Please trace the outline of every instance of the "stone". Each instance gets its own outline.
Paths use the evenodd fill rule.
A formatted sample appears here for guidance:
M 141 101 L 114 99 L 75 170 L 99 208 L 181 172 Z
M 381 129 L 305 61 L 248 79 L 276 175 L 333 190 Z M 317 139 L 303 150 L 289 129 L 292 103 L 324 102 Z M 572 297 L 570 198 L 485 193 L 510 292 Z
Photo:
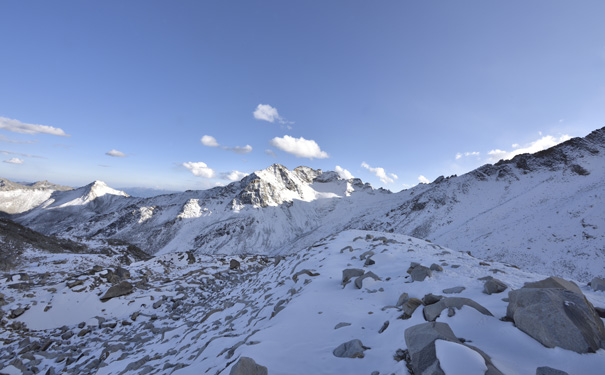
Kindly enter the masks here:
M 231 259 L 230 261 L 230 265 L 229 266 L 230 270 L 236 270 L 240 269 L 240 265 L 241 266 L 240 262 L 235 259 Z
M 26 307 L 18 307 L 18 308 L 11 310 L 7 317 L 10 319 L 14 319 L 24 314 L 27 309 Z
M 232 368 L 229 374 L 232 375 L 268 375 L 268 371 L 267 367 L 257 364 L 252 358 L 246 357 L 241 357 Z
M 361 276 L 365 273 L 365 271 L 361 269 L 346 269 L 342 271 L 342 284 L 343 286 L 347 285 L 350 281 L 352 279 Z
M 554 284 L 546 279 L 547 283 L 539 282 L 531 285 L 562 285 L 567 288 L 538 288 L 525 286 L 520 289 L 509 292 L 509 303 L 507 309 L 507 317 L 515 323 L 516 327 L 549 348 L 559 347 L 581 353 L 589 353 L 605 347 L 605 328 L 603 322 L 594 308 L 581 292 L 577 293 L 572 291 L 578 287 L 570 282 L 562 283 L 558 282 Z
M 432 277 L 432 271 L 428 268 L 417 263 L 413 262 L 412 262 L 410 267 L 407 272 L 409 273 L 413 281 L 423 281 L 428 277 Z
M 364 358 L 364 351 L 370 349 L 370 348 L 363 346 L 362 341 L 355 339 L 344 343 L 340 345 L 335 349 L 333 351 L 333 355 L 340 358 Z
M 360 289 L 363 287 L 363 280 L 369 277 L 377 281 L 379 281 L 381 280 L 377 275 L 370 271 L 357 278 L 354 283 L 357 288 Z
M 594 277 L 590 283 L 591 286 L 594 291 L 605 291 L 605 279 Z
M 360 255 L 360 260 L 365 260 L 365 259 L 370 257 L 376 254 L 371 250 L 368 250 Z
M 546 288 L 563 289 L 571 291 L 581 295 L 583 294 L 578 286 L 574 283 L 570 281 L 557 277 L 550 277 L 548 278 L 537 282 L 525 283 L 524 288 Z
M 479 353 L 483 358 L 487 367 L 486 375 L 503 375 L 493 364 L 488 356 L 477 348 L 462 343 L 455 335 L 447 323 L 435 322 L 429 322 L 410 327 L 405 331 L 404 335 L 409 356 L 409 363 L 415 375 L 446 375 L 440 366 L 439 360 L 437 357 L 435 343 L 436 340 L 443 340 L 465 346 Z
M 351 326 L 351 323 L 343 322 L 341 322 L 337 324 L 336 325 L 334 328 L 335 330 L 341 328 L 348 326 Z
M 100 298 L 103 303 L 113 298 L 127 295 L 133 292 L 133 285 L 126 281 L 122 281 L 122 282 L 109 288 L 105 294 Z
M 365 262 L 364 261 L 364 266 L 368 266 L 376 264 L 375 263 L 375 261 L 371 258 L 367 258 Z
M 403 313 L 399 318 L 400 319 L 407 319 L 411 318 L 411 317 L 417 308 L 423 304 L 421 300 L 417 298 L 410 298 L 402 305 L 402 309 Z
M 388 322 L 390 321 L 386 321 L 382 324 L 384 325 L 379 329 L 378 333 L 380 334 L 384 332 L 388 327 L 390 323 Z
M 448 294 L 458 294 L 460 293 L 466 289 L 464 286 L 459 286 L 455 287 L 449 288 L 442 290 L 443 293 Z
M 569 375 L 568 373 L 563 371 L 546 366 L 542 366 L 544 367 L 538 367 L 536 370 L 536 375 Z
M 430 269 L 430 270 L 438 272 L 442 272 L 443 270 L 443 268 L 439 265 L 434 263 L 429 267 Z
M 320 275 L 319 273 L 315 273 L 307 269 L 303 269 L 292 276 L 293 281 L 296 282 L 298 281 L 298 276 L 305 274 L 312 277 L 315 277 Z
M 490 295 L 493 294 L 502 292 L 508 288 L 508 286 L 500 280 L 498 279 L 493 278 L 491 279 L 486 281 L 484 285 L 483 293 Z
M 130 279 L 131 277 L 131 275 L 129 271 L 119 266 L 115 269 L 115 275 L 117 275 L 121 280 Z
M 402 306 L 403 304 L 409 300 L 409 296 L 407 292 L 406 294 L 405 292 L 401 294 L 395 306 L 398 307 Z
M 424 305 L 430 305 L 438 302 L 444 297 L 440 295 L 435 295 L 431 293 L 429 293 L 422 298 L 422 301 Z
M 447 308 L 450 312 L 454 312 L 453 308 L 460 309 L 464 306 L 468 306 L 473 308 L 485 315 L 490 316 L 494 315 L 487 309 L 471 299 L 458 297 L 448 297 L 442 299 L 438 302 L 434 304 L 430 305 L 424 307 L 423 312 L 424 317 L 427 321 L 432 322 L 436 320 L 440 315 L 443 310 Z

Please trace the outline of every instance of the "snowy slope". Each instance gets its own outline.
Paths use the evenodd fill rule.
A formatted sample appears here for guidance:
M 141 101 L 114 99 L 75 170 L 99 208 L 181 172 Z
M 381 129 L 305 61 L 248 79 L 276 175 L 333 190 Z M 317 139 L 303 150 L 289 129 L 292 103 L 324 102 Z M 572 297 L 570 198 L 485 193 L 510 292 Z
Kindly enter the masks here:
M 48 200 L 54 191 L 64 191 L 71 190 L 71 188 L 50 183 L 47 181 L 41 181 L 31 184 L 19 184 L 6 179 L 0 178 L 0 212 L 4 212 L 10 214 L 15 214 L 24 212 L 36 207 Z
M 447 249 L 425 241 L 397 234 L 351 230 L 339 233 L 283 259 L 268 258 L 264 256 L 192 256 L 182 252 L 162 255 L 150 260 L 123 266 L 131 273 L 127 280 L 134 285 L 134 293 L 102 302 L 98 299 L 112 286 L 104 277 L 117 263 L 112 257 L 31 253 L 38 261 L 3 280 L 0 289 L 7 304 L 0 308 L 7 314 L 21 307 L 28 307 L 19 317 L 10 319 L 4 317 L 0 337 L 4 344 L 0 356 L 0 372 L 28 370 L 35 365 L 41 374 L 53 367 L 55 373 L 77 374 L 84 373 L 107 374 L 141 373 L 150 374 L 227 374 L 240 357 L 250 357 L 274 374 L 408 374 L 406 364 L 396 353 L 407 348 L 403 333 L 408 328 L 424 322 L 422 305 L 407 319 L 401 319 L 402 310 L 394 306 L 404 291 L 412 298 L 422 298 L 429 293 L 445 296 L 444 289 L 459 286 L 466 288 L 454 296 L 472 299 L 490 311 L 494 316 L 485 316 L 466 305 L 449 317 L 445 310 L 436 321 L 448 323 L 455 334 L 485 352 L 499 370 L 508 375 L 533 375 L 539 366 L 549 366 L 573 374 L 600 375 L 605 367 L 605 349 L 591 354 L 580 354 L 559 348 L 548 349 L 518 329 L 510 322 L 500 320 L 506 313 L 508 290 L 520 288 L 525 282 L 543 279 L 543 275 L 528 273 L 498 262 L 486 263 L 465 253 Z M 481 365 L 482 359 L 460 351 L 463 347 L 441 342 L 437 348 L 443 367 Z M 332 353 L 339 345 L 357 338 L 367 347 L 362 358 L 338 358 Z M 424 265 L 439 264 L 443 269 L 425 280 L 411 282 L 406 270 L 413 261 Z M 375 273 L 381 280 L 365 279 L 359 289 L 352 282 L 342 287 L 342 270 L 355 267 Z M 494 276 L 506 283 L 509 289 L 501 294 L 488 295 L 482 292 L 484 276 Z M 596 306 L 605 307 L 605 292 L 595 292 L 583 284 L 578 283 L 586 297 Z M 368 250 L 376 264 L 364 266 Z M 230 260 L 240 261 L 240 269 L 230 269 Z M 10 285 L 27 284 L 16 289 Z

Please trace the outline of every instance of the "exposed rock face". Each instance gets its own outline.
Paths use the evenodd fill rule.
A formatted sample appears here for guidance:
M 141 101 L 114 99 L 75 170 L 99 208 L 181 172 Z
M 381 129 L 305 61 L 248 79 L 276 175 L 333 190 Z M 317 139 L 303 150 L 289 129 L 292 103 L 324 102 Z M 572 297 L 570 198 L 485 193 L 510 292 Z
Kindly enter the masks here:
M 364 346 L 360 340 L 355 339 L 344 343 L 340 345 L 335 349 L 333 351 L 333 355 L 337 357 L 344 358 L 364 358 L 364 351 L 370 349 L 370 348 Z
M 133 288 L 132 284 L 126 281 L 123 281 L 118 284 L 113 286 L 108 289 L 104 296 L 100 297 L 101 301 L 105 302 L 113 298 L 122 296 L 127 295 L 133 292 Z
M 231 259 L 230 262 L 230 268 L 231 270 L 235 270 L 240 269 L 240 262 L 235 259 Z
M 235 365 L 231 368 L 230 375 L 268 375 L 268 371 L 267 367 L 258 364 L 252 359 L 248 357 L 241 357 Z
M 361 289 L 363 286 L 363 280 L 367 278 L 371 278 L 377 281 L 382 280 L 377 275 L 370 271 L 357 278 L 355 281 L 355 286 L 359 289 Z
M 536 375 L 569 375 L 568 373 L 560 370 L 545 366 L 536 369 Z
M 475 309 L 484 315 L 493 316 L 491 312 L 476 302 L 472 300 L 467 298 L 453 297 L 443 298 L 439 302 L 424 307 L 423 313 L 426 320 L 431 322 L 436 320 L 440 315 L 443 310 L 447 308 L 453 312 L 453 308 L 461 309 L 463 306 L 467 306 L 471 307 Z
M 554 277 L 534 283 L 528 283 L 523 288 L 509 292 L 509 304 L 507 308 L 507 317 L 511 318 L 518 328 L 547 347 L 559 347 L 581 353 L 593 352 L 605 346 L 605 326 L 592 305 L 584 296 L 576 285 L 565 280 L 553 280 Z
M 416 325 L 405 330 L 404 335 L 410 358 L 411 365 L 415 375 L 446 375 L 440 366 L 436 353 L 435 340 L 443 340 L 466 346 L 480 354 L 484 358 L 487 369 L 485 375 L 503 375 L 493 364 L 488 356 L 476 348 L 468 345 L 464 345 L 454 334 L 450 327 L 445 323 L 433 322 Z
M 342 284 L 343 286 L 347 285 L 350 281 L 352 279 L 361 276 L 365 273 L 365 271 L 361 269 L 346 269 L 342 271 Z

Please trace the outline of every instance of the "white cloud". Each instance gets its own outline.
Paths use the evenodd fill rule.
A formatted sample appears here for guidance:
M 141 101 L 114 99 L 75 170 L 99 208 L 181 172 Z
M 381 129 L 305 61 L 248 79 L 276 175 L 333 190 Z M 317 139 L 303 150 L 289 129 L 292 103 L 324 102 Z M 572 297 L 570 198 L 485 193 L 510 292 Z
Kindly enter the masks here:
M 125 157 L 128 156 L 124 153 L 120 151 L 113 149 L 107 152 L 106 151 L 106 155 L 114 157 Z
M 3 135 L 0 135 L 0 142 L 3 142 L 17 144 L 34 144 L 38 142 L 37 140 L 19 141 L 11 139 L 8 138 Z
M 503 159 L 504 160 L 508 160 L 518 155 L 526 153 L 535 153 L 547 149 L 572 138 L 567 134 L 557 137 L 550 135 L 543 136 L 535 141 L 531 142 L 523 147 L 517 144 L 513 145 L 514 151 L 508 151 L 497 149 L 492 150 L 488 152 L 490 156 L 488 161 L 493 163 Z
M 228 173 L 224 173 L 222 174 L 222 178 L 233 182 L 234 181 L 239 181 L 243 178 L 249 174 L 235 170 L 231 171 L 233 172 Z
M 421 175 L 418 177 L 418 181 L 421 183 L 427 184 L 431 182 L 425 177 L 426 176 Z
M 17 158 L 12 158 L 10 159 L 2 161 L 5 163 L 16 164 L 23 164 L 24 162 L 24 160 Z
M 335 168 L 335 170 L 341 178 L 348 180 L 354 178 L 354 176 L 347 170 L 337 165 Z
M 218 147 L 219 145 L 215 138 L 211 136 L 207 135 L 204 135 L 201 139 L 201 143 L 206 146 L 211 147 Z
M 9 131 L 26 134 L 47 134 L 59 136 L 69 137 L 62 129 L 53 127 L 51 126 L 30 124 L 24 123 L 18 120 L 0 117 L 0 129 L 4 129 Z
M 282 120 L 278 113 L 277 109 L 269 105 L 265 104 L 259 104 L 256 109 L 253 113 L 255 119 L 267 121 L 273 123 L 277 120 Z
M 266 154 L 272 157 L 276 158 L 277 156 L 274 151 L 270 149 L 266 149 L 265 151 L 265 155 Z
M 384 169 L 385 168 L 378 167 L 374 168 L 370 166 L 366 163 L 362 162 L 361 166 L 367 169 L 378 177 L 383 184 L 393 183 L 395 179 L 398 179 L 398 176 L 392 173 L 391 172 L 388 176 Z M 390 174 L 391 177 L 389 177 Z
M 315 158 L 319 159 L 328 158 L 329 156 L 326 152 L 322 151 L 317 143 L 313 140 L 308 140 L 302 137 L 296 138 L 286 135 L 282 138 L 276 137 L 269 141 L 271 145 L 281 150 L 294 155 L 298 157 L 302 157 L 311 159 Z
M 480 152 L 466 152 L 464 153 L 457 153 L 455 158 L 458 160 L 462 158 L 462 157 L 479 156 L 480 154 Z
M 232 151 L 238 154 L 246 154 L 251 152 L 252 151 L 252 147 L 249 145 L 247 145 L 243 147 L 237 146 L 232 148 L 226 147 L 224 147 L 224 149 Z
M 514 144 L 510 147 L 514 148 L 518 148 L 521 146 L 517 143 Z
M 9 155 L 16 155 L 24 157 L 36 158 L 40 158 L 44 159 L 46 157 L 41 156 L 24 153 L 15 152 L 6 150 L 0 150 L 0 154 Z
M 183 166 L 192 172 L 195 176 L 207 178 L 213 178 L 215 175 L 215 171 L 207 166 L 204 162 L 187 162 L 182 164 Z

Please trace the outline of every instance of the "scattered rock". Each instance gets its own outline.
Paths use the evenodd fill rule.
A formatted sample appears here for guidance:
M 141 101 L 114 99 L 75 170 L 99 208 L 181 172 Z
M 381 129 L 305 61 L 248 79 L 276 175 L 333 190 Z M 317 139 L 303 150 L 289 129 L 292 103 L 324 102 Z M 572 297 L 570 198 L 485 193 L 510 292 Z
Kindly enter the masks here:
M 240 265 L 241 266 L 240 262 L 235 259 L 231 259 L 230 261 L 230 265 L 229 266 L 230 270 L 236 270 L 240 269 Z
M 560 370 L 545 366 L 536 369 L 536 375 L 569 375 L 568 373 Z
M 14 319 L 22 315 L 27 309 L 27 307 L 18 307 L 18 308 L 11 310 L 7 317 L 10 319 Z
M 443 270 L 443 268 L 439 265 L 435 263 L 434 263 L 429 267 L 430 269 L 430 270 L 438 272 L 442 272 Z
M 402 306 L 403 304 L 409 300 L 409 296 L 407 292 L 406 294 L 405 292 L 401 294 L 395 306 L 398 307 Z
M 412 262 L 410 267 L 407 271 L 407 272 L 411 277 L 413 281 L 419 281 L 419 282 L 423 281 L 428 277 L 432 277 L 432 271 L 428 268 L 417 263 L 413 262 Z
M 431 293 L 429 293 L 422 298 L 422 301 L 424 305 L 430 305 L 438 302 L 444 297 L 440 295 L 435 295 Z
M 364 261 L 364 266 L 368 266 L 376 264 L 375 263 L 375 261 L 371 258 L 367 258 L 365 262 Z
M 340 251 L 340 253 L 344 253 L 343 252 L 348 250 L 349 252 L 353 252 L 353 250 L 352 246 L 347 246 L 343 248 Z
M 351 323 L 343 322 L 341 322 L 337 324 L 334 328 L 335 330 L 341 328 L 348 326 L 351 326 Z
M 509 292 L 509 303 L 507 309 L 507 317 L 511 319 L 518 328 L 547 347 L 559 347 L 581 353 L 593 352 L 605 346 L 605 326 L 592 305 L 584 296 L 574 283 L 559 278 L 549 278 L 538 282 L 526 284 L 523 288 Z
M 402 305 L 402 309 L 403 313 L 399 318 L 400 319 L 410 319 L 416 309 L 423 304 L 421 300 L 417 298 L 410 298 Z
M 133 292 L 133 285 L 126 281 L 122 281 L 122 282 L 109 288 L 105 294 L 105 295 L 100 298 L 103 303 L 113 298 L 127 295 Z
M 252 359 L 248 357 L 241 357 L 233 367 L 231 368 L 230 375 L 268 375 L 268 371 L 267 367 L 258 364 Z
M 605 291 L 605 279 L 594 277 L 590 283 L 591 286 L 594 291 Z
M 126 269 L 122 267 L 118 266 L 115 270 L 115 275 L 117 276 L 122 280 L 130 279 L 131 277 L 131 276 L 130 272 Z
M 378 333 L 380 334 L 384 332 L 388 327 L 389 325 L 389 321 L 385 321 L 383 324 L 383 326 L 379 329 Z
M 70 288 L 72 288 L 76 286 L 82 285 L 84 282 L 84 280 L 76 280 L 72 282 L 68 282 L 67 285 Z
M 483 293 L 485 293 L 489 295 L 502 292 L 508 288 L 508 286 L 500 280 L 498 279 L 493 278 L 485 282 L 484 287 Z
M 449 288 L 442 290 L 443 293 L 448 294 L 458 294 L 460 293 L 466 289 L 464 286 L 459 286 L 455 287 Z
M 333 351 L 333 355 L 340 358 L 364 358 L 364 351 L 370 349 L 369 347 L 365 347 L 360 340 L 356 339 L 344 343 L 340 345 L 335 349 Z
M 468 306 L 473 308 L 485 315 L 492 316 L 494 315 L 487 309 L 471 299 L 458 297 L 448 297 L 442 299 L 438 302 L 434 304 L 430 305 L 424 307 L 423 312 L 424 317 L 427 321 L 432 322 L 436 320 L 440 315 L 443 310 L 447 308 L 450 312 L 454 312 L 453 308 L 460 309 L 464 306 Z
M 369 277 L 377 281 L 379 281 L 381 280 L 377 275 L 370 271 L 355 279 L 355 286 L 359 289 L 361 289 L 363 286 L 363 280 Z
M 368 250 L 360 255 L 360 260 L 363 260 L 372 256 L 376 254 L 371 250 Z
M 305 269 L 298 272 L 292 276 L 293 281 L 296 282 L 298 281 L 298 276 L 305 274 L 312 277 L 315 277 L 320 275 L 319 273 L 315 273 L 307 269 Z

